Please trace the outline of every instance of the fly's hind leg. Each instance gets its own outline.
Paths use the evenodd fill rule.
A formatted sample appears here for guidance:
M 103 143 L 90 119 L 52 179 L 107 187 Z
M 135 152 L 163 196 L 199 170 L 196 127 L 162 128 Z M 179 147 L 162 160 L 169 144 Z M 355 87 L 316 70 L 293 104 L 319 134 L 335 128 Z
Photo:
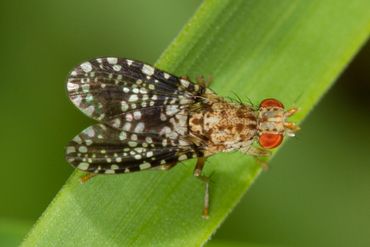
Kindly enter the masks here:
M 161 165 L 158 167 L 160 170 L 169 170 L 175 166 L 176 165 L 178 164 L 175 162 L 174 163 L 170 163 Z
M 86 174 L 81 176 L 80 179 L 80 183 L 83 184 L 90 180 L 92 178 L 96 176 L 97 175 L 99 174 L 93 173 L 88 173 Z
M 205 183 L 205 187 L 204 204 L 202 215 L 203 218 L 208 219 L 209 215 L 209 177 L 201 174 L 206 160 L 208 158 L 204 157 L 199 157 L 197 160 L 197 162 L 193 172 L 193 175 L 198 178 Z

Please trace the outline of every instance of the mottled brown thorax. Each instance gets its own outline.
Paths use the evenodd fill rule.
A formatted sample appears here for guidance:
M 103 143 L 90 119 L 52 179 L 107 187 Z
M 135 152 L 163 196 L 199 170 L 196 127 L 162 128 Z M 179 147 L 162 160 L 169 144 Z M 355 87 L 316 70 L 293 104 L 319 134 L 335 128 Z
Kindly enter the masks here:
M 205 157 L 217 152 L 227 152 L 249 147 L 251 144 L 257 132 L 256 128 L 257 124 L 256 119 L 256 112 L 250 107 L 242 104 L 226 102 L 221 97 L 216 100 L 213 100 L 208 104 L 204 106 L 198 111 L 190 112 L 189 125 L 190 134 L 202 140 L 202 142 L 205 147 Z

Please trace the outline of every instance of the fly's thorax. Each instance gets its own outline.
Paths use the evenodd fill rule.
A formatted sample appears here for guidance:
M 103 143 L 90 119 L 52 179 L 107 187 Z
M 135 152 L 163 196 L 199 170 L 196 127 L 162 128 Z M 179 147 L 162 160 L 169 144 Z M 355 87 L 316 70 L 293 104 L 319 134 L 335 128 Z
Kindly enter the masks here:
M 227 102 L 223 100 L 218 100 L 207 105 L 203 106 L 201 110 L 191 113 L 189 119 L 189 125 L 190 133 L 202 139 L 206 146 L 207 153 L 224 152 L 237 150 L 251 144 L 257 132 L 257 125 L 256 112 L 251 107 L 241 104 Z

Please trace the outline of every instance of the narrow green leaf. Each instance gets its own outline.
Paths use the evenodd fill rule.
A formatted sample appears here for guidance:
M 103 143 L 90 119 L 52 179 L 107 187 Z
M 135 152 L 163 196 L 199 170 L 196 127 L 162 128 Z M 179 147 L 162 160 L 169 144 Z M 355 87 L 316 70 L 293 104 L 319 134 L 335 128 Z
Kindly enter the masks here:
M 243 99 L 249 98 L 257 103 L 263 98 L 274 97 L 282 100 L 286 106 L 298 106 L 302 110 L 295 116 L 294 121 L 301 121 L 330 86 L 366 39 L 370 30 L 370 4 L 369 0 L 339 1 L 334 0 L 288 1 L 275 1 L 269 0 L 255 1 L 235 0 L 225 1 L 206 1 L 163 55 L 157 64 L 161 68 L 179 75 L 188 75 L 193 78 L 198 75 L 212 75 L 214 82 L 211 87 L 222 96 L 233 96 L 233 92 Z M 261 170 L 254 160 L 239 153 L 221 154 L 209 159 L 205 173 L 212 174 L 210 220 L 202 220 L 201 215 L 203 195 L 203 185 L 192 176 L 194 161 L 186 162 L 167 172 L 151 171 L 119 176 L 101 176 L 84 185 L 79 184 L 80 173 L 75 172 L 70 178 L 36 224 L 22 245 L 24 246 L 198 246 L 205 243 L 246 191 Z
M 249 243 L 243 242 L 227 241 L 216 240 L 209 242 L 207 245 L 207 247 L 283 247 L 279 245 L 269 245 L 263 244 Z

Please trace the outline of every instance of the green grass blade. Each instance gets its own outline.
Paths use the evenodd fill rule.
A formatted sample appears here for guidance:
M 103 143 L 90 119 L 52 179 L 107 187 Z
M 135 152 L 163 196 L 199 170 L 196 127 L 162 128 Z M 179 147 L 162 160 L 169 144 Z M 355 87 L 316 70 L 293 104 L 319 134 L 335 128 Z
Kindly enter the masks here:
M 299 106 L 302 110 L 295 116 L 294 121 L 301 121 L 330 86 L 366 39 L 370 30 L 370 4 L 369 0 L 341 1 L 332 0 L 292 1 L 274 1 L 270 0 L 254 1 L 237 0 L 227 1 L 206 1 L 159 60 L 157 66 L 180 75 L 188 75 L 193 78 L 198 75 L 213 75 L 214 81 L 212 88 L 221 95 L 232 96 L 234 91 L 242 99 L 248 98 L 257 103 L 263 98 L 274 97 L 282 100 L 286 106 Z M 218 155 L 210 159 L 205 170 L 207 174 L 214 172 L 212 177 L 210 219 L 206 221 L 200 217 L 203 197 L 203 185 L 192 176 L 194 161 L 186 162 L 167 172 L 152 171 L 118 176 L 103 176 L 95 178 L 84 186 L 79 183 L 79 171 L 73 174 L 28 235 L 22 246 L 198 246 L 205 243 L 235 205 L 261 171 L 252 158 L 236 153 Z

